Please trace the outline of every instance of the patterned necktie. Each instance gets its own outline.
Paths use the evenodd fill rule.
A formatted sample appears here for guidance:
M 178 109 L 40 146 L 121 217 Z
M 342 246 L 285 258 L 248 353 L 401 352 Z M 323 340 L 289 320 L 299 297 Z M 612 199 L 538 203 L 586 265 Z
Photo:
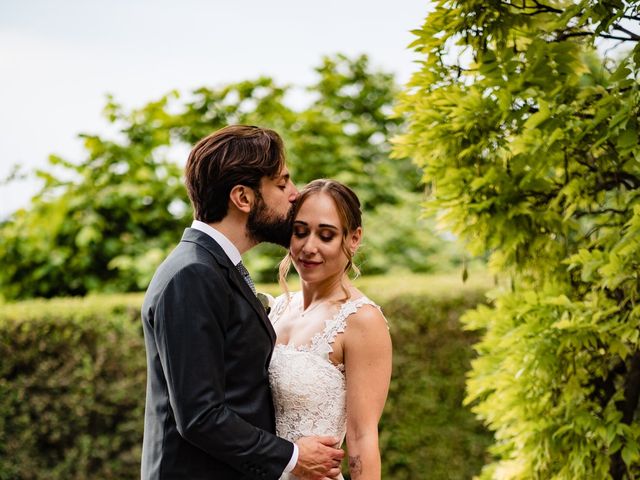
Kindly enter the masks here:
M 242 262 L 241 260 L 236 266 L 236 268 L 238 271 L 242 276 L 247 284 L 251 289 L 254 294 L 257 294 L 257 291 L 248 271 Z

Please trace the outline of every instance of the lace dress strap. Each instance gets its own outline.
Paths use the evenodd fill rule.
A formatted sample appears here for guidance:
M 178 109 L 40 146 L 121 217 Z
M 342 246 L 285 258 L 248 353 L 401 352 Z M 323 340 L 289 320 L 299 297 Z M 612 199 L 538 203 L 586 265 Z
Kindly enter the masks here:
M 337 335 L 345 331 L 347 324 L 347 318 L 358 311 L 363 305 L 371 305 L 381 311 L 380 307 L 368 298 L 364 296 L 362 296 L 353 300 L 349 300 L 342 304 L 341 308 L 334 317 L 326 322 L 324 331 L 314 339 L 312 349 L 322 354 L 328 355 L 333 352 L 333 344 Z

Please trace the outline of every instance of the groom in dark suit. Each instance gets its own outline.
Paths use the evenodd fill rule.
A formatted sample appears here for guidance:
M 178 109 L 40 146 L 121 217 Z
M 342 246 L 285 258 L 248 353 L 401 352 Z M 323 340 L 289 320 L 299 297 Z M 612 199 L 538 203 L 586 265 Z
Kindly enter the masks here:
M 142 480 L 171 479 L 277 479 L 286 471 L 301 478 L 320 479 L 337 476 L 343 451 L 330 447 L 340 439 L 328 437 L 306 437 L 294 444 L 275 435 L 274 411 L 268 379 L 268 368 L 275 340 L 275 334 L 262 306 L 255 296 L 255 288 L 239 256 L 260 242 L 267 241 L 287 246 L 290 238 L 289 211 L 298 193 L 285 166 L 283 142 L 275 132 L 257 127 L 237 125 L 224 128 L 201 140 L 190 153 L 185 172 L 187 189 L 195 212 L 195 220 L 178 245 L 157 270 L 146 292 L 142 314 L 148 369 L 142 466 Z

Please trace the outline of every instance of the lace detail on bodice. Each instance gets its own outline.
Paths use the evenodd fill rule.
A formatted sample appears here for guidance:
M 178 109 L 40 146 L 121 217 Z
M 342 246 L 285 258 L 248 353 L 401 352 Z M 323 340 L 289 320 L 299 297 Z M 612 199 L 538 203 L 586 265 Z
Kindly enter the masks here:
M 361 296 L 353 300 L 348 300 L 342 304 L 340 308 L 334 317 L 325 321 L 325 326 L 323 330 L 313 335 L 309 343 L 297 346 L 287 344 L 286 347 L 300 351 L 313 352 L 329 360 L 329 356 L 333 351 L 332 345 L 335 341 L 336 336 L 345 331 L 348 317 L 364 305 L 370 305 L 380 310 L 379 306 L 365 296 Z M 288 302 L 285 295 L 278 296 L 275 301 L 273 312 L 270 316 L 271 321 L 275 324 L 285 311 L 290 304 L 291 300 L 295 294 L 291 292 Z M 344 369 L 342 364 L 334 365 L 340 369 Z
M 328 356 L 333 352 L 333 344 L 338 334 L 345 331 L 347 324 L 347 318 L 365 304 L 380 308 L 365 296 L 344 302 L 334 317 L 326 321 L 323 330 L 315 334 L 308 344 L 297 346 L 290 344 L 276 344 L 269 368 L 269 374 L 276 415 L 276 432 L 278 436 L 293 442 L 304 436 L 323 435 L 339 437 L 342 444 L 346 433 L 346 380 L 343 366 L 332 363 Z M 271 319 L 274 324 L 290 304 L 283 294 L 277 299 L 271 314 Z M 292 475 L 284 475 L 281 479 L 294 479 Z

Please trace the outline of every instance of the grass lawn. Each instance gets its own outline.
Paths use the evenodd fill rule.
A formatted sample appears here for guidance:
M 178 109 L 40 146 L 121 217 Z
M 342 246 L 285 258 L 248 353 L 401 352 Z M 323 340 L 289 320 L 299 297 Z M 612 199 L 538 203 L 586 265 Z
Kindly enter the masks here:
M 422 294 L 434 298 L 448 298 L 454 296 L 459 296 L 461 292 L 469 291 L 488 290 L 495 286 L 494 277 L 484 270 L 475 270 L 470 272 L 467 281 L 463 283 L 461 271 L 431 274 L 420 274 L 404 272 L 389 273 L 384 275 L 364 276 L 359 278 L 354 281 L 355 286 L 372 298 L 381 300 L 403 294 Z M 258 284 L 256 286 L 258 291 L 268 293 L 276 297 L 282 292 L 278 284 Z M 297 275 L 290 275 L 288 285 L 292 292 L 300 289 Z

